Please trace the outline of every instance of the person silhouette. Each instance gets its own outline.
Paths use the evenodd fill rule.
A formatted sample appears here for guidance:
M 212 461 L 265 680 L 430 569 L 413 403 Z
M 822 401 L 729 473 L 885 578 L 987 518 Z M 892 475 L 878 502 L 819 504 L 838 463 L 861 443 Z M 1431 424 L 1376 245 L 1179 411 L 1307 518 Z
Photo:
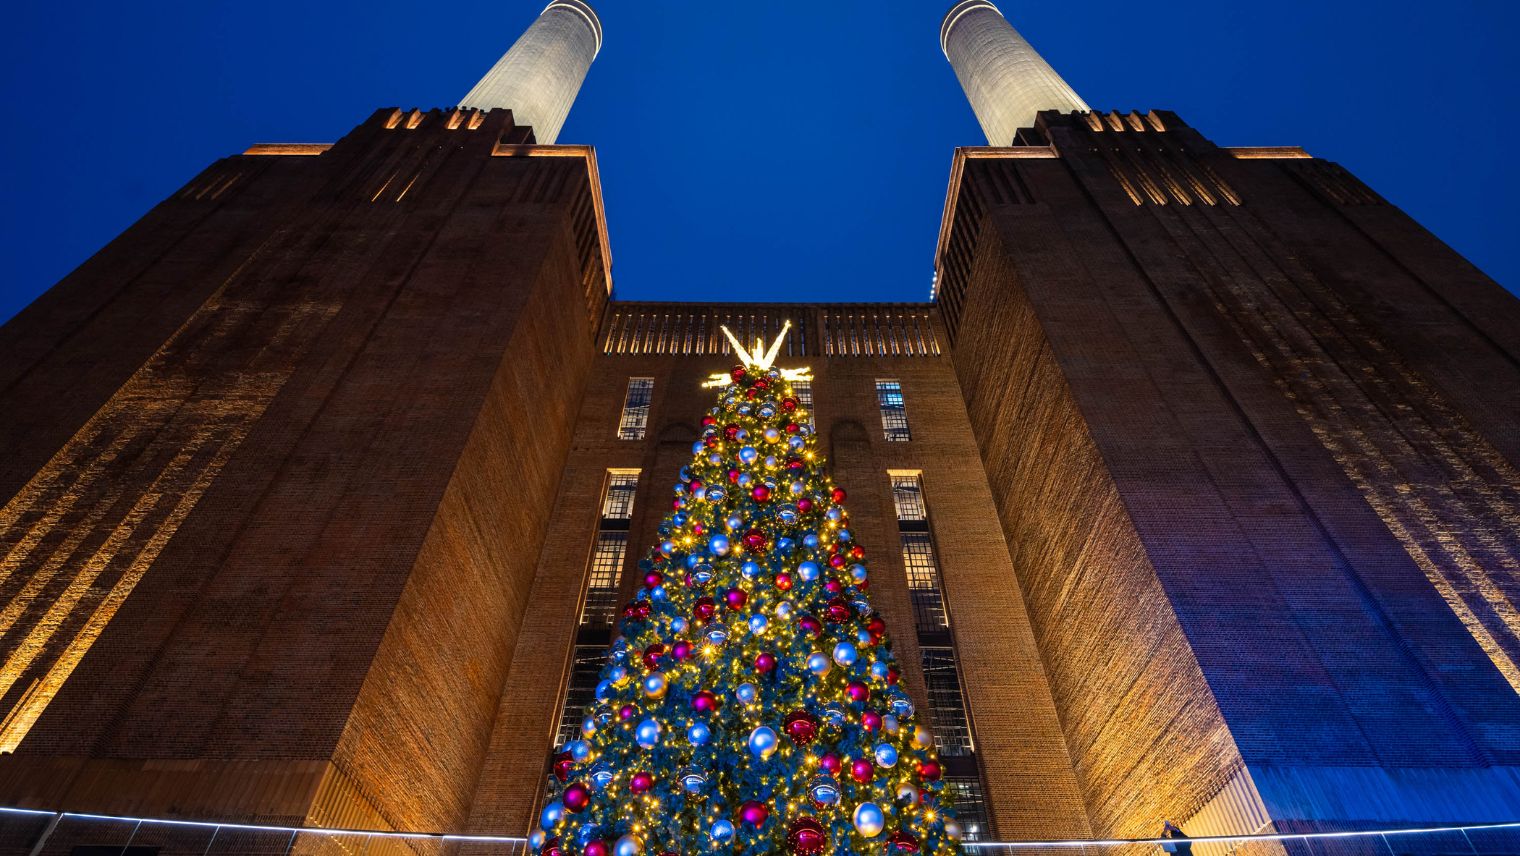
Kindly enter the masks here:
M 1190 838 L 1181 829 L 1169 820 L 1164 820 L 1162 832 L 1160 838 L 1172 840 L 1160 845 L 1163 851 L 1181 856 L 1191 856 L 1191 842 L 1184 840 Z

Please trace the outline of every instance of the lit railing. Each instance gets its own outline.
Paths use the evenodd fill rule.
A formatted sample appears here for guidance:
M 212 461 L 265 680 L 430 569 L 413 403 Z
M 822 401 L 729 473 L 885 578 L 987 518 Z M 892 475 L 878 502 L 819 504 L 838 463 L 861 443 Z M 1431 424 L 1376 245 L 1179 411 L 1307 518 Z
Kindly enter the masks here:
M 216 856 L 307 853 L 360 854 L 528 854 L 526 838 L 513 836 L 321 828 L 124 816 L 0 807 L 0 852 L 45 856 L 83 852 L 129 856 L 192 854 Z M 1511 856 L 1520 852 L 1520 822 L 1309 833 L 1268 833 L 1228 836 L 1201 836 L 1187 840 L 1195 854 L 1260 853 L 1292 849 L 1286 845 L 1310 845 L 1301 851 L 1319 856 L 1358 854 L 1368 856 Z M 965 848 L 977 856 L 1037 852 L 1069 854 L 1074 850 L 1104 856 L 1158 853 L 1180 842 L 1163 839 L 1077 839 L 1040 841 L 966 842 Z

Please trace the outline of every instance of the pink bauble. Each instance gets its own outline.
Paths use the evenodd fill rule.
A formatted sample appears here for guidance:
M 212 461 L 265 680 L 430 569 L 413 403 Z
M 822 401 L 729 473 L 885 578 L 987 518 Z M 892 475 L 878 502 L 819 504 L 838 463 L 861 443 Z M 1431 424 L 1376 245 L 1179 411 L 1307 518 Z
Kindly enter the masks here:
M 654 778 L 649 772 L 640 771 L 635 773 L 630 777 L 629 786 L 630 793 L 641 794 L 650 790 L 654 784 Z
M 726 605 L 730 608 L 736 610 L 742 608 L 747 601 L 747 595 L 744 590 L 737 588 L 731 588 L 725 592 L 724 597 Z
M 759 827 L 765 823 L 769 815 L 769 810 L 763 803 L 753 800 L 744 802 L 740 809 L 740 817 L 743 822 L 752 826 Z
M 862 726 L 866 731 L 874 733 L 882 726 L 882 718 L 881 714 L 873 710 L 866 710 L 861 715 L 861 722 Z
M 846 688 L 847 693 L 853 702 L 864 702 L 869 699 L 870 694 L 868 689 L 865 684 L 858 681 L 851 681 Z
M 919 762 L 917 766 L 917 771 L 920 777 L 926 781 L 936 781 L 942 776 L 942 768 L 938 761 L 925 759 Z
M 774 655 L 768 652 L 761 652 L 755 659 L 755 668 L 762 673 L 770 673 L 776 666 L 776 659 Z
M 619 710 L 619 718 L 626 721 L 632 718 L 637 712 L 635 707 L 631 705 L 623 705 Z
M 755 487 L 751 493 L 752 497 L 758 502 L 765 502 L 770 499 L 771 492 L 768 486 L 762 484 Z
M 591 794 L 590 788 L 584 782 L 574 782 L 567 786 L 562 797 L 565 808 L 572 812 L 581 812 L 589 805 Z
M 605 841 L 599 840 L 594 840 L 587 843 L 584 850 L 585 856 L 607 856 L 610 852 L 610 847 Z
M 834 753 L 827 753 L 820 758 L 820 767 L 829 774 L 837 776 L 842 768 L 841 761 L 838 755 Z
M 851 760 L 850 769 L 851 775 L 858 783 L 867 783 L 871 781 L 874 775 L 874 768 L 871 762 L 862 758 Z
M 684 640 L 679 640 L 672 645 L 671 652 L 672 656 L 678 660 L 683 660 L 689 657 L 692 651 L 690 643 Z
M 815 617 L 809 614 L 804 614 L 796 620 L 799 628 L 816 638 L 822 633 L 823 627 L 822 623 Z
M 663 574 L 658 571 L 649 571 L 645 576 L 644 580 L 647 587 L 652 589 L 663 584 L 664 578 Z
M 716 696 L 710 691 L 702 690 L 693 694 L 690 703 L 693 710 L 702 713 L 710 713 L 717 709 L 718 704 Z

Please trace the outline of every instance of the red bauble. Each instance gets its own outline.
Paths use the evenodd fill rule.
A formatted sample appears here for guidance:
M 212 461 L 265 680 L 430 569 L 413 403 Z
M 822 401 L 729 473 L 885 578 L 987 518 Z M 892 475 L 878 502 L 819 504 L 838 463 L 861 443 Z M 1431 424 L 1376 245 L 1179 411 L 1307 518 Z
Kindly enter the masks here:
M 874 775 L 874 765 L 869 761 L 862 758 L 857 758 L 850 762 L 850 772 L 853 779 L 860 783 L 867 783 L 871 781 Z
M 740 428 L 737 424 L 729 424 L 724 427 L 724 436 L 731 441 L 735 439 Z
M 857 544 L 851 547 L 850 552 L 851 558 L 858 560 L 863 559 L 865 555 L 865 551 L 863 547 Z
M 874 733 L 882 726 L 882 718 L 881 714 L 873 710 L 866 710 L 861 715 L 861 722 L 862 726 L 866 731 Z
M 713 692 L 706 690 L 702 690 L 693 694 L 690 704 L 693 710 L 702 713 L 709 713 L 715 711 L 718 705 L 718 700 Z
M 708 448 L 716 448 L 719 444 L 719 439 L 713 435 L 709 435 L 703 438 L 703 445 Z
M 658 659 L 666 653 L 666 646 L 661 643 L 656 642 L 646 647 L 642 654 L 642 660 L 645 666 L 649 670 L 654 670 L 658 668 Z
M 782 591 L 787 591 L 791 589 L 793 585 L 793 581 L 791 577 L 788 573 L 778 573 L 775 579 L 775 584 L 778 589 Z
M 622 613 L 624 618 L 635 620 L 640 620 L 647 619 L 650 613 L 650 604 L 646 601 L 632 601 L 624 606 Z
M 768 652 L 762 652 L 756 656 L 754 664 L 757 671 L 763 674 L 769 673 L 775 669 L 776 665 L 776 659 L 774 655 Z
M 914 836 L 904 830 L 898 830 L 890 835 L 887 841 L 887 849 L 889 853 L 913 854 L 919 852 L 919 842 Z
M 769 500 L 771 492 L 769 487 L 762 484 L 755 487 L 751 492 L 752 497 L 758 502 L 765 502 Z
M 781 400 L 781 406 L 784 411 L 789 413 L 795 411 L 798 405 L 796 398 L 788 397 Z
M 832 775 L 838 775 L 842 768 L 841 760 L 838 755 L 833 753 L 826 753 L 820 759 L 820 768 Z
M 569 773 L 574 765 L 573 757 L 567 752 L 562 752 L 553 756 L 553 763 L 552 767 L 555 777 L 562 782 L 566 781 Z
M 803 498 L 798 500 L 797 505 L 799 512 L 803 513 L 807 513 L 811 511 L 813 507 L 813 501 L 808 498 Z
M 610 845 L 606 842 L 601 840 L 593 840 L 586 844 L 584 852 L 585 856 L 608 856 L 611 851 Z
M 584 782 L 574 782 L 567 786 L 562 797 L 565 808 L 572 812 L 578 813 L 586 809 L 589 804 L 591 796 L 591 789 Z
M 746 397 L 751 400 L 758 399 L 760 393 L 758 389 L 752 388 L 746 391 Z
M 784 730 L 795 743 L 800 746 L 805 746 L 809 744 L 816 738 L 818 727 L 818 719 L 806 710 L 796 710 L 787 715 L 783 722 Z
M 886 631 L 886 624 L 880 616 L 874 615 L 867 622 L 866 629 L 870 636 L 873 643 L 879 643 Z
M 630 778 L 628 789 L 632 794 L 641 794 L 650 790 L 654 784 L 654 778 L 650 773 L 641 771 L 633 774 Z
M 887 678 L 889 684 L 897 684 L 901 675 L 900 670 L 895 666 L 889 666 Z
M 690 643 L 684 640 L 678 640 L 672 645 L 671 652 L 672 656 L 677 660 L 683 660 L 690 656 L 692 650 Z
M 836 553 L 829 558 L 829 565 L 836 569 L 843 568 L 846 562 L 845 557 L 840 554 Z
M 829 621 L 835 623 L 842 623 L 852 618 L 853 610 L 849 603 L 837 596 L 829 601 L 825 610 L 825 618 Z
M 815 818 L 804 816 L 793 821 L 788 832 L 788 842 L 793 852 L 807 856 L 822 853 L 828 844 L 828 837 L 822 825 Z
M 652 589 L 663 584 L 664 580 L 664 575 L 658 571 L 649 571 L 645 576 L 644 580 L 647 587 Z
M 794 422 L 790 422 L 786 424 L 785 429 L 786 433 L 791 434 L 795 434 L 800 430 L 800 426 Z M 800 462 L 789 462 L 788 466 L 795 469 L 800 467 Z
M 845 491 L 841 488 L 835 487 L 831 492 L 832 501 L 836 503 L 841 503 L 845 502 L 847 495 Z
M 541 856 L 563 856 L 563 852 L 560 847 L 558 838 L 554 837 L 546 840 L 541 851 Z
M 859 702 L 864 702 L 868 700 L 870 695 L 869 690 L 864 683 L 857 681 L 852 681 L 847 684 L 846 691 L 852 701 Z
M 715 613 L 716 609 L 714 600 L 710 597 L 705 596 L 698 599 L 693 609 L 693 615 L 696 620 L 701 623 L 705 623 L 711 620 Z
M 767 543 L 767 538 L 765 534 L 757 529 L 750 529 L 743 537 L 743 542 L 746 548 L 753 552 L 759 553 L 763 551 Z
M 735 382 L 740 382 L 746 375 L 746 369 L 742 366 L 736 366 L 731 369 L 730 375 Z
M 740 817 L 743 822 L 755 827 L 762 826 L 769 817 L 769 808 L 759 801 L 751 800 L 742 804 L 740 810 Z
M 819 637 L 823 630 L 823 625 L 817 618 L 809 614 L 803 614 L 797 621 L 798 627 L 815 638 Z
M 831 577 L 825 582 L 824 587 L 827 592 L 831 594 L 840 594 L 843 589 L 842 583 L 836 578 Z
M 716 418 L 711 415 L 702 417 L 701 424 L 705 427 L 716 425 Z
M 725 604 L 730 608 L 736 610 L 741 609 L 747 601 L 747 594 L 744 590 L 737 588 L 730 588 L 724 593 Z
M 625 721 L 630 719 L 637 713 L 637 709 L 632 704 L 624 704 L 619 710 L 619 719 Z
M 938 761 L 925 759 L 918 762 L 917 771 L 920 777 L 926 781 L 935 781 L 939 780 L 942 774 L 942 768 Z
M 738 469 L 730 469 L 727 474 L 729 481 L 735 483 L 737 482 L 741 473 Z

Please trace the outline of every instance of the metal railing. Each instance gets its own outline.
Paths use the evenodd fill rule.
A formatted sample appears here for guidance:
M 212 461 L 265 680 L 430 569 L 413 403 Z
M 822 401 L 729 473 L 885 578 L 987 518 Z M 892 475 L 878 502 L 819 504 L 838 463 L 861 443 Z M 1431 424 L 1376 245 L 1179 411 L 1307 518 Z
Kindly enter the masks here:
M 347 854 L 351 856 L 381 856 L 392 854 L 528 854 L 527 839 L 515 836 L 347 829 L 328 829 L 215 821 L 140 817 L 0 807 L 0 852 L 44 856 L 75 854 L 133 856 L 176 856 L 180 854 L 256 856 L 294 854 Z M 1200 836 L 1186 840 L 1195 854 L 1291 852 L 1324 856 L 1513 856 L 1520 852 L 1520 822 L 1303 833 L 1263 833 L 1227 836 Z M 1039 841 L 967 842 L 963 847 L 976 856 L 1038 852 L 1070 854 L 1074 851 L 1105 856 L 1161 853 L 1164 847 L 1180 842 L 1164 839 L 1075 839 Z

